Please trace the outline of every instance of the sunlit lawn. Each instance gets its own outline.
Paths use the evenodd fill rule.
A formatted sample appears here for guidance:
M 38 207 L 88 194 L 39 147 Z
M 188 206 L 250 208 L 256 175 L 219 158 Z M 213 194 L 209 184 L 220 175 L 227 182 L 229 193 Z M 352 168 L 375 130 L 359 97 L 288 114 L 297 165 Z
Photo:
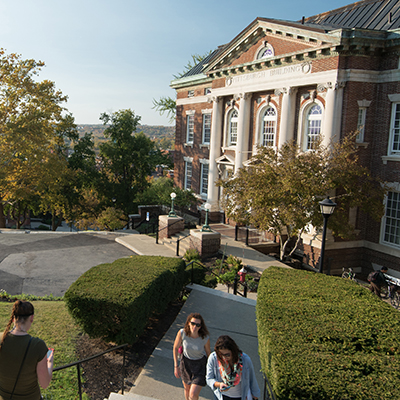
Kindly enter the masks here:
M 32 336 L 38 337 L 42 339 L 46 342 L 47 346 L 55 349 L 54 356 L 55 368 L 76 361 L 75 348 L 76 339 L 82 332 L 79 327 L 75 324 L 68 312 L 64 301 L 31 301 L 35 308 L 35 315 L 33 324 L 29 332 Z M 42 395 L 44 399 L 66 399 L 70 400 L 79 398 L 78 392 L 77 369 L 75 366 L 64 370 L 54 372 L 52 381 L 50 385 L 46 390 L 42 390 Z M 8 322 L 12 309 L 13 303 L 0 302 L 0 330 L 3 331 Z M 84 400 L 89 398 L 85 395 L 83 395 Z

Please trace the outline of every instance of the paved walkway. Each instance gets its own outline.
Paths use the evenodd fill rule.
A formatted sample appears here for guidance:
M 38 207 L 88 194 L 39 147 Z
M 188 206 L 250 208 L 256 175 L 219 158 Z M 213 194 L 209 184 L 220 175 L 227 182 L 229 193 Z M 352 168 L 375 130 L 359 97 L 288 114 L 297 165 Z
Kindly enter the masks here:
M 183 327 L 187 317 L 192 312 L 199 312 L 203 317 L 210 332 L 211 349 L 220 335 L 228 334 L 235 340 L 241 349 L 251 357 L 256 373 L 259 386 L 263 389 L 263 380 L 258 352 L 258 344 L 255 309 L 256 301 L 251 299 L 246 299 L 212 289 L 197 285 L 191 285 L 192 291 L 176 319 L 160 342 L 137 379 L 133 388 L 123 396 L 114 393 L 110 395 L 109 399 L 114 400 L 126 398 L 140 400 L 156 399 L 161 400 L 184 399 L 183 387 L 180 379 L 175 378 L 172 350 L 174 339 L 179 329 Z M 209 387 L 204 387 L 200 394 L 200 400 L 213 399 L 213 393 Z
M 246 246 L 243 242 L 235 241 L 231 234 L 234 228 L 228 225 L 219 224 L 215 225 L 210 225 L 212 229 L 221 232 L 221 251 L 228 255 L 232 255 L 242 259 L 243 264 L 251 268 L 260 273 L 270 266 L 279 266 L 289 268 L 289 267 L 272 257 L 263 254 L 251 248 Z M 133 234 L 131 235 L 126 235 L 115 238 L 118 243 L 122 244 L 134 252 L 141 255 L 158 255 L 172 257 L 176 257 L 176 253 L 172 250 L 161 244 L 156 244 L 154 238 L 146 235 Z
M 210 333 L 211 348 L 213 349 L 216 339 L 223 334 L 228 334 L 235 340 L 241 349 L 251 357 L 256 373 L 259 386 L 263 391 L 263 378 L 260 371 L 261 367 L 259 357 L 255 308 L 257 298 L 256 294 L 249 294 L 249 298 L 243 298 L 226 292 L 225 286 L 219 286 L 217 290 L 197 285 L 190 285 L 191 292 L 182 309 L 176 319 L 160 342 L 137 379 L 133 388 L 123 396 L 113 392 L 108 399 L 115 400 L 126 398 L 134 400 L 146 400 L 155 399 L 159 400 L 184 399 L 182 382 L 174 377 L 172 348 L 175 337 L 179 329 L 183 327 L 187 317 L 192 312 L 199 312 L 204 318 Z M 242 259 L 244 265 L 248 266 L 261 273 L 270 266 L 288 267 L 271 257 L 262 254 L 248 247 L 243 243 L 235 241 L 231 236 L 232 227 L 219 225 L 215 227 L 222 233 L 221 242 L 221 250 L 227 255 L 233 255 Z M 155 243 L 155 239 L 145 235 L 132 234 L 117 237 L 116 241 L 138 254 L 143 255 L 157 255 L 175 257 L 175 252 L 163 245 Z M 213 394 L 210 388 L 206 387 L 200 393 L 200 400 L 213 399 Z

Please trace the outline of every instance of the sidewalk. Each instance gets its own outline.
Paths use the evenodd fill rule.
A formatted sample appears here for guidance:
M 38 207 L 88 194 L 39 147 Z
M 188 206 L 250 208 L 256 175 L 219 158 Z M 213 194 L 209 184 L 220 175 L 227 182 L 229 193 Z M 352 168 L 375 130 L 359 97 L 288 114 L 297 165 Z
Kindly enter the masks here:
M 213 349 L 216 339 L 223 334 L 228 334 L 234 339 L 242 350 L 249 355 L 252 360 L 261 391 L 263 391 L 263 380 L 258 352 L 258 342 L 255 310 L 257 295 L 250 292 L 249 298 L 243 298 L 226 292 L 225 286 L 219 285 L 216 290 L 197 285 L 190 285 L 191 293 L 174 322 L 160 342 L 137 379 L 133 388 L 123 395 L 112 393 L 108 399 L 113 400 L 124 399 L 141 400 L 155 399 L 160 400 L 184 399 L 182 382 L 174 377 L 172 348 L 175 337 L 179 329 L 183 327 L 187 317 L 192 312 L 199 312 L 203 317 L 210 332 L 211 349 Z M 221 232 L 221 251 L 228 255 L 233 255 L 241 259 L 245 265 L 261 273 L 270 266 L 290 267 L 245 245 L 224 234 L 224 228 L 227 232 L 231 227 L 218 224 L 218 228 Z M 176 257 L 175 252 L 163 245 L 155 243 L 155 239 L 146 235 L 133 234 L 121 236 L 114 240 L 140 255 L 157 255 L 171 257 Z M 201 390 L 199 400 L 213 400 L 213 394 L 210 388 L 206 387 Z
M 217 338 L 222 334 L 226 334 L 232 337 L 243 351 L 249 355 L 252 360 L 260 389 L 263 389 L 263 380 L 258 352 L 258 344 L 255 309 L 256 301 L 225 293 L 198 285 L 190 285 L 191 292 L 188 298 L 176 319 L 158 345 L 130 391 L 123 396 L 118 394 L 112 393 L 108 399 L 113 400 L 121 399 L 143 400 L 156 399 L 160 400 L 183 399 L 184 395 L 181 380 L 176 378 L 173 373 L 174 368 L 172 350 L 174 340 L 179 329 L 183 327 L 187 317 L 192 312 L 198 312 L 203 316 L 210 333 L 211 350 L 213 348 Z M 201 390 L 199 400 L 212 400 L 214 395 L 208 386 Z
M 226 256 L 231 255 L 241 258 L 244 265 L 249 267 L 260 273 L 270 266 L 278 266 L 286 268 L 291 268 L 274 258 L 263 254 L 245 245 L 245 243 L 239 241 L 235 241 L 234 238 L 224 234 L 224 225 L 220 224 L 210 225 L 211 229 L 221 232 L 221 246 L 220 251 L 226 254 Z M 133 234 L 129 235 L 127 234 L 116 239 L 117 242 L 125 246 L 139 255 L 155 255 L 171 257 L 176 257 L 176 253 L 162 244 L 156 244 L 155 239 L 147 235 Z M 232 227 L 226 225 L 227 229 L 232 229 Z

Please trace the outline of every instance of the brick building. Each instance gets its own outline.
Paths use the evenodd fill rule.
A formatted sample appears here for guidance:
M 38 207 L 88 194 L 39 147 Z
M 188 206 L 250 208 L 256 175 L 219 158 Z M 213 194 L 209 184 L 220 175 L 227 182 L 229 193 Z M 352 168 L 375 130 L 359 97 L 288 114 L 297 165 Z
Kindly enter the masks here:
M 360 234 L 357 241 L 340 241 L 328 236 L 325 253 L 332 270 L 347 266 L 365 270 L 387 266 L 392 274 L 400 276 L 400 64 L 400 0 L 364 0 L 338 9 L 294 22 L 262 18 L 257 18 L 226 45 L 221 46 L 185 75 L 170 83 L 177 93 L 175 165 L 174 178 L 177 185 L 183 188 L 191 188 L 202 199 L 211 204 L 212 218 L 220 221 L 223 215 L 219 203 L 221 192 L 214 184 L 217 179 L 235 173 L 254 153 L 257 145 L 279 148 L 285 141 L 296 140 L 304 152 L 310 149 L 315 138 L 321 134 L 325 144 L 355 130 L 360 130 L 357 139 L 362 163 L 390 184 L 390 191 L 386 200 L 386 213 L 380 224 L 362 217 L 354 209 L 350 216 Z M 320 242 L 303 235 L 303 262 L 315 266 L 319 256 Z

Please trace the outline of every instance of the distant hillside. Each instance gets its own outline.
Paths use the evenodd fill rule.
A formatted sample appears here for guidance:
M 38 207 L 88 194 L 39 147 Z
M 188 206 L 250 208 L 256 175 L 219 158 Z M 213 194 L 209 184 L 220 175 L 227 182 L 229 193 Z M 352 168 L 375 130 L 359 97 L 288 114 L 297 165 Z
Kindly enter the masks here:
M 164 149 L 172 149 L 174 146 L 175 126 L 161 126 L 139 125 L 137 128 L 137 132 L 143 131 L 144 134 L 157 142 L 160 147 Z M 104 130 L 108 127 L 102 124 L 82 124 L 78 126 L 79 133 L 81 137 L 86 133 L 93 133 L 94 140 L 95 144 L 95 148 L 98 148 L 99 144 L 107 140 L 104 136 Z

